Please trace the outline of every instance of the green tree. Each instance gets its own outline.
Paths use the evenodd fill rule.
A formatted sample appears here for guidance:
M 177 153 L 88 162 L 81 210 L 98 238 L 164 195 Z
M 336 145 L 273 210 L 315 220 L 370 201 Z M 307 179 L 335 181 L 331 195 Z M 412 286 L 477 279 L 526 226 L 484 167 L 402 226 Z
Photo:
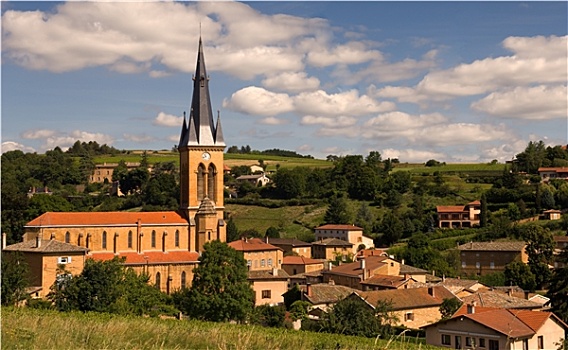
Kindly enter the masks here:
M 239 239 L 239 232 L 237 227 L 232 218 L 230 218 L 227 222 L 226 234 L 227 242 L 231 242 Z
M 351 213 L 349 209 L 347 200 L 344 195 L 338 194 L 330 198 L 329 202 L 329 206 L 324 216 L 324 221 L 329 224 L 348 224 L 352 222 L 352 217 Z
M 445 298 L 442 303 L 439 309 L 440 313 L 442 317 L 442 320 L 445 320 L 451 318 L 456 311 L 461 307 L 462 303 L 458 298 Z
M 254 293 L 247 279 L 248 271 L 245 260 L 241 253 L 230 247 L 225 243 L 218 241 L 212 241 L 204 244 L 204 251 L 199 259 L 200 263 L 194 271 L 194 276 L 191 289 L 184 289 L 174 294 L 174 301 L 177 307 L 192 318 L 218 322 L 232 320 L 242 322 L 248 319 L 253 309 L 254 301 Z
M 564 322 L 568 322 L 568 250 L 566 247 L 557 258 L 557 261 L 564 264 L 563 267 L 554 269 L 549 285 L 546 296 L 550 299 L 550 303 L 553 312 L 561 318 Z
M 534 275 L 537 288 L 541 288 L 547 283 L 551 276 L 550 270 L 548 266 L 553 263 L 553 256 L 555 245 L 552 233 L 548 230 L 538 225 L 528 225 L 522 233 L 523 239 L 527 242 L 526 251 L 528 258 L 528 265 L 531 271 Z
M 286 312 L 285 306 L 281 305 L 274 306 L 268 305 L 261 305 L 254 308 L 253 318 L 252 323 L 261 325 L 265 327 L 283 327 L 284 323 Z
M 536 280 L 534 275 L 528 265 L 520 261 L 513 261 L 505 266 L 504 274 L 506 279 L 506 285 L 515 285 L 520 287 L 526 290 L 534 291 L 536 287 Z
M 114 182 L 118 181 L 120 182 L 124 181 L 124 180 L 128 174 L 128 168 L 124 160 L 120 160 L 117 166 L 113 171 L 112 177 L 112 181 Z
M 280 234 L 278 229 L 272 226 L 266 230 L 265 237 L 274 238 L 280 238 Z
M 402 237 L 403 225 L 401 220 L 391 211 L 386 213 L 382 219 L 378 231 L 383 234 L 379 239 L 380 244 L 386 246 L 390 246 L 398 241 Z
M 1 258 L 1 305 L 14 305 L 26 299 L 27 295 L 25 290 L 29 285 L 29 267 L 25 259 L 21 253 L 17 252 L 3 252 Z
M 376 219 L 374 215 L 369 207 L 366 203 L 362 203 L 357 212 L 354 224 L 362 228 L 365 234 L 371 234 L 373 225 Z
M 516 155 L 517 163 L 519 167 L 519 170 L 524 171 L 530 174 L 536 174 L 539 167 L 541 167 L 543 162 L 545 159 L 547 154 L 545 145 L 543 141 L 530 141 L 527 146 L 523 152 Z

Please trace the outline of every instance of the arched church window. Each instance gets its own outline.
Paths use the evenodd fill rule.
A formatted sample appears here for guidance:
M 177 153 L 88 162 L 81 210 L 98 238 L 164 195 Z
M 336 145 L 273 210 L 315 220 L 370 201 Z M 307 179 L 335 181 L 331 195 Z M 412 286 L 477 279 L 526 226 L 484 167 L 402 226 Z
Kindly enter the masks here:
M 157 272 L 156 275 L 155 282 L 155 286 L 157 289 L 161 289 L 161 277 L 160 272 Z
M 175 247 L 179 247 L 180 242 L 179 241 L 179 230 L 176 230 L 175 235 Z
M 70 232 L 67 231 L 65 234 L 65 243 L 70 243 Z
M 197 198 L 198 200 L 202 200 L 204 198 L 205 194 L 205 186 L 206 170 L 204 165 L 200 164 L 198 168 L 197 175 Z
M 207 178 L 208 182 L 207 184 L 208 198 L 216 202 L 217 198 L 216 197 L 216 182 L 217 174 L 215 166 L 212 164 L 210 164 L 208 170 L 208 176 Z
M 151 236 L 151 247 L 154 248 L 156 247 L 156 233 L 153 229 Z
M 105 231 L 103 231 L 102 236 L 102 249 L 107 249 L 107 232 Z
M 181 276 L 181 288 L 185 288 L 186 286 L 186 272 L 184 271 L 182 271 Z
M 132 248 L 133 239 L 133 235 L 132 231 L 129 231 L 128 234 L 128 248 Z

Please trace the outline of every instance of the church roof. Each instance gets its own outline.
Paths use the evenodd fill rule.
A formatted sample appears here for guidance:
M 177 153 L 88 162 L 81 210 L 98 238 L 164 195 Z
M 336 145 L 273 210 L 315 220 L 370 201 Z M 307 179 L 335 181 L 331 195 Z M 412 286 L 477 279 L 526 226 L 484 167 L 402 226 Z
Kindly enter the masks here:
M 137 226 L 138 220 L 140 220 L 141 225 L 145 226 L 152 225 L 187 225 L 188 221 L 174 211 L 164 211 L 162 212 L 47 212 L 27 223 L 25 227 L 58 227 L 79 226 L 83 227 L 100 226 Z
M 179 147 L 188 146 L 225 146 L 219 116 L 216 125 L 214 123 L 208 84 L 210 79 L 207 75 L 203 50 L 203 45 L 200 37 L 195 75 L 193 79 L 194 82 L 191 109 L 189 115 L 189 122 L 186 129 L 185 118 L 180 139 Z
M 8 251 L 32 252 L 37 253 L 81 253 L 86 254 L 88 251 L 88 249 L 71 244 L 54 240 L 41 240 L 40 248 L 39 246 L 38 248 L 36 240 L 31 240 L 14 244 L 7 247 L 3 250 Z

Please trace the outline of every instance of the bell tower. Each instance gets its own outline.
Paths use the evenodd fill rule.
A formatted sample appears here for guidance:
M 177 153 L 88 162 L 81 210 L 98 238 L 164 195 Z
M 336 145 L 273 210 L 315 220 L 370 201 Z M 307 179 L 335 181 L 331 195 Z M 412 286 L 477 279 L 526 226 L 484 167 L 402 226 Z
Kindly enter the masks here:
M 223 137 L 219 114 L 214 124 L 209 91 L 209 78 L 206 72 L 202 41 L 200 37 L 195 74 L 193 78 L 193 94 L 188 121 L 184 112 L 182 129 L 178 148 L 180 159 L 180 204 L 179 211 L 188 221 L 190 225 L 190 250 L 199 252 L 207 241 L 217 239 L 226 242 L 226 233 L 225 224 L 223 219 L 224 207 L 223 195 L 224 191 L 223 172 L 223 152 L 226 146 Z

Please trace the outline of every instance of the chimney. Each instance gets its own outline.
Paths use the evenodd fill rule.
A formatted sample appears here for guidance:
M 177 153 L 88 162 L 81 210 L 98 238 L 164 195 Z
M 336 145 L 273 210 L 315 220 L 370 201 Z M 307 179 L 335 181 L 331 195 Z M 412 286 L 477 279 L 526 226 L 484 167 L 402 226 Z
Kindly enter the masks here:
M 278 276 L 278 268 L 274 267 L 272 270 L 272 275 L 276 277 Z
M 2 233 L 2 250 L 6 248 L 6 233 Z
M 36 248 L 40 248 L 41 246 L 41 238 L 38 234 L 38 236 L 36 236 Z
M 265 243 L 269 244 L 267 243 L 269 243 L 269 239 L 267 235 L 265 238 Z
M 467 314 L 474 314 L 475 312 L 476 302 L 474 301 L 472 302 L 470 303 L 472 304 L 468 304 L 467 307 Z
M 335 283 L 333 279 L 329 279 L 329 283 L 328 281 L 329 285 L 335 285 Z
M 405 264 L 405 260 L 403 259 L 401 259 L 401 265 L 404 265 Z
M 435 297 L 435 291 L 434 287 L 428 287 L 428 294 L 433 297 Z
M 470 249 L 473 249 L 473 241 L 470 241 Z
M 331 261 L 327 261 L 326 264 L 327 270 L 331 271 L 332 269 L 333 264 L 332 263 Z
M 365 259 L 361 259 L 360 262 L 360 267 L 362 270 L 362 280 L 365 281 L 368 277 L 368 269 L 367 271 L 366 266 Z
M 312 287 L 310 283 L 307 283 L 306 286 L 306 293 L 308 297 L 312 297 Z
M 507 295 L 510 297 L 512 297 L 513 291 L 512 287 L 511 289 L 510 287 L 507 291 Z

